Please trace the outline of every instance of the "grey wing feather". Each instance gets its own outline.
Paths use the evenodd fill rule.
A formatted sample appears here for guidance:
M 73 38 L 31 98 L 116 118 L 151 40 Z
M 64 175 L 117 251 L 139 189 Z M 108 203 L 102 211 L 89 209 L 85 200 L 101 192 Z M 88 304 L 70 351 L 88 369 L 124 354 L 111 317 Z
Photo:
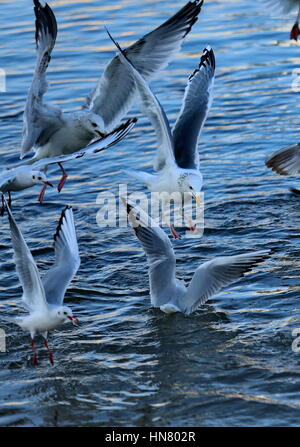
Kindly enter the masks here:
M 91 143 L 83 149 L 77 151 L 70 154 L 54 157 L 50 157 L 39 160 L 32 164 L 32 168 L 42 169 L 49 165 L 57 163 L 62 163 L 89 155 L 93 154 L 98 153 L 109 148 L 113 146 L 125 138 L 132 129 L 136 123 L 138 119 L 134 118 L 126 121 L 104 137 L 95 141 Z
M 173 249 L 169 239 L 165 232 L 159 227 L 155 225 L 152 219 L 144 212 L 139 208 L 131 205 L 123 200 L 127 209 L 129 220 L 134 230 L 136 236 L 139 240 L 146 254 L 149 266 L 149 273 L 151 300 L 154 307 L 159 307 L 167 303 L 176 296 L 177 291 L 176 270 L 176 261 Z
M 184 38 L 189 32 L 196 21 L 202 6 L 204 0 L 194 0 L 187 3 L 184 7 L 168 20 L 153 31 L 143 37 L 125 50 L 126 55 L 145 79 L 149 81 L 157 71 L 163 69 L 180 49 L 182 43 Z M 135 85 L 130 73 L 121 62 L 119 56 L 115 56 L 107 66 L 95 89 L 91 93 L 87 99 L 86 107 L 98 114 L 103 118 L 107 131 L 113 128 L 122 118 L 127 113 L 131 106 L 135 97 L 136 91 Z
M 42 6 L 39 0 L 34 0 L 34 10 L 36 18 L 36 33 L 37 57 L 35 71 L 31 86 L 28 94 L 23 119 L 23 137 L 21 147 L 21 158 L 35 146 L 44 145 L 49 139 L 63 124 L 61 111 L 57 108 L 49 105 L 43 104 L 43 97 L 47 90 L 46 71 L 51 58 L 51 53 L 55 44 L 57 33 L 57 25 L 54 13 L 48 5 Z
M 55 261 L 54 264 L 42 279 L 46 295 L 46 299 L 49 304 L 61 305 L 63 302 L 65 293 L 70 283 L 78 270 L 80 264 L 80 260 L 73 215 L 72 208 L 68 205 L 63 211 L 60 218 L 54 238 Z
M 288 13 L 294 9 L 298 6 L 299 8 L 299 0 L 259 0 L 259 1 L 265 8 L 270 13 L 278 13 L 278 11 L 282 13 Z
M 190 169 L 199 169 L 198 141 L 199 137 L 209 111 L 212 101 L 212 93 L 215 69 L 215 59 L 213 50 L 208 47 L 204 49 L 200 61 L 199 66 L 189 78 L 186 88 L 180 113 L 174 127 L 173 134 L 176 162 L 181 168 Z
M 266 166 L 271 169 L 275 172 L 281 175 L 300 175 L 300 143 L 281 149 L 273 154 L 270 158 L 266 160 Z
M 37 268 L 35 262 L 29 249 L 16 223 L 9 207 L 5 200 L 6 208 L 8 213 L 11 235 L 11 239 L 15 255 L 14 259 L 15 259 L 16 268 L 23 291 L 23 296 L 22 298 L 27 307 L 32 311 L 46 309 L 47 307 L 43 285 Z
M 154 170 L 161 170 L 166 164 L 175 165 L 173 142 L 170 126 L 168 120 L 164 111 L 158 100 L 143 77 L 136 69 L 132 63 L 127 57 L 117 42 L 112 37 L 107 30 L 109 36 L 120 51 L 120 57 L 124 66 L 130 70 L 131 76 L 134 80 L 141 98 L 141 106 L 144 112 L 148 117 L 152 124 L 155 130 L 158 142 L 157 156 L 154 161 Z
M 182 297 L 179 303 L 179 306 L 184 313 L 189 314 L 195 310 L 224 287 L 227 286 L 236 281 L 257 264 L 267 258 L 270 254 L 270 250 L 261 250 L 263 251 L 252 252 L 240 255 L 216 258 L 201 265 L 196 271 L 187 290 L 186 295 Z

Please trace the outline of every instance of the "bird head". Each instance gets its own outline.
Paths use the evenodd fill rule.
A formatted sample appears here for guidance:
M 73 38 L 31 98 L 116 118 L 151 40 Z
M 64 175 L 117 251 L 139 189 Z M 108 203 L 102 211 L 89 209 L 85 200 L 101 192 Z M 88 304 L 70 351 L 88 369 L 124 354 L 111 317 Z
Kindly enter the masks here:
M 33 184 L 45 184 L 50 186 L 53 187 L 53 184 L 48 181 L 46 176 L 44 172 L 40 171 L 32 170 L 31 173 L 30 173 Z
M 103 120 L 100 116 L 95 114 L 91 112 L 86 112 L 80 115 L 79 114 L 79 119 L 82 125 L 86 128 L 97 137 L 99 138 L 99 135 L 102 139 L 105 135 L 105 126 Z
M 189 173 L 185 176 L 184 181 L 182 187 L 183 185 L 184 192 L 189 192 L 194 199 L 196 200 L 197 206 L 200 206 L 200 194 L 202 187 L 203 182 L 201 173 L 193 174 L 194 173 Z
M 72 310 L 67 306 L 61 306 L 56 310 L 56 314 L 58 318 L 58 319 L 62 321 L 62 323 L 67 322 L 67 320 L 69 320 L 71 321 L 73 325 L 77 326 L 78 324 L 78 320 L 77 318 L 73 316 Z

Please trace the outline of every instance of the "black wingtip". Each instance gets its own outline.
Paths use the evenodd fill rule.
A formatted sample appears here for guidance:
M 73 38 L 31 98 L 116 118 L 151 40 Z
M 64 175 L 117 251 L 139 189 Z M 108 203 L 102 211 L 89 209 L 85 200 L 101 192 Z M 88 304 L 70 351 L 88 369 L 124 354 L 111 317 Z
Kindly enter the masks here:
M 266 250 L 266 253 L 262 254 L 254 261 L 253 262 L 249 268 L 242 273 L 241 277 L 244 277 L 246 273 L 251 273 L 254 267 L 255 267 L 266 260 L 267 259 L 268 259 L 273 255 L 275 250 L 273 249 L 270 249 Z
M 186 17 L 186 28 L 184 33 L 183 38 L 190 32 L 194 24 L 197 22 L 204 0 L 196 0 L 194 1 L 190 1 L 178 11 L 179 12 L 169 19 L 169 21 L 174 21 L 179 20 L 183 17 Z
M 209 65 L 215 70 L 216 64 L 215 60 L 215 56 L 213 50 L 210 46 L 206 46 L 208 47 L 205 47 L 201 56 L 200 59 L 199 65 L 189 77 L 189 81 L 191 81 L 196 74 L 198 73 L 201 68 L 202 67 L 206 67 L 207 63 Z
M 107 149 L 115 145 L 123 139 L 124 139 L 134 126 L 138 120 L 136 117 L 135 118 L 131 118 L 126 121 L 116 128 L 107 134 L 105 137 L 106 138 L 111 135 L 118 134 L 117 138 L 111 143 L 109 144 L 105 147 L 95 151 L 95 153 L 98 153 Z M 100 140 L 103 139 L 102 137 Z
M 288 168 L 290 162 L 300 151 L 300 143 L 290 146 L 284 148 L 279 150 L 274 153 L 265 161 L 265 165 L 274 172 L 280 175 L 284 176 L 291 175 Z M 299 171 L 294 173 L 295 176 Z
M 54 241 L 56 241 L 57 237 L 58 237 L 61 230 L 61 228 L 63 224 L 63 219 L 65 218 L 65 214 L 68 209 L 72 209 L 72 206 L 68 205 L 66 205 L 62 212 L 57 226 L 56 231 L 54 235 Z
M 48 4 L 42 5 L 39 0 L 34 0 L 34 11 L 36 19 L 35 26 L 36 24 L 36 31 L 35 36 L 36 44 L 38 44 L 39 32 L 43 29 L 47 29 L 54 41 L 55 42 L 57 35 L 57 24 L 55 16 L 52 10 Z

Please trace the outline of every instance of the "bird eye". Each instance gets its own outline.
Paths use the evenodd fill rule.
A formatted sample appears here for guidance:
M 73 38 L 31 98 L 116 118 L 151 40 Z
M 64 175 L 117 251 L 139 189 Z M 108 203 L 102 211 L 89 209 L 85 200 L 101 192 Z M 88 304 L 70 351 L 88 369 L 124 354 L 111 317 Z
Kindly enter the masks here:
M 93 127 L 97 127 L 97 124 L 92 122 L 93 123 L 91 123 Z
M 32 178 L 35 179 L 35 175 L 33 175 Z
M 193 187 L 191 186 L 188 187 L 190 188 L 188 189 L 193 190 Z
M 64 312 L 64 315 L 67 315 L 67 312 Z
M 41 180 L 42 178 L 43 177 L 38 177 L 38 180 Z

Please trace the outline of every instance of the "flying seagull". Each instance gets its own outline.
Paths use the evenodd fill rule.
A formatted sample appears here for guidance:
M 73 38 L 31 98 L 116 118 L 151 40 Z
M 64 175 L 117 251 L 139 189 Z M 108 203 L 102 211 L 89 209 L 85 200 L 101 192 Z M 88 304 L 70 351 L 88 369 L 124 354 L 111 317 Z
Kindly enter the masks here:
M 45 173 L 49 165 L 58 164 L 63 169 L 62 164 L 71 160 L 81 158 L 85 156 L 101 152 L 113 146 L 126 137 L 137 122 L 136 117 L 128 120 L 102 138 L 95 140 L 84 148 L 75 152 L 65 155 L 60 155 L 41 159 L 30 165 L 23 166 L 22 164 L 7 170 L 3 171 L 3 184 L 1 189 L 1 173 L 0 176 L 0 190 L 3 192 L 7 192 L 21 190 L 32 186 L 37 183 L 43 183 L 43 187 L 40 193 L 38 200 L 42 203 L 47 186 L 48 185 L 53 186 L 50 182 L 46 181 Z M 10 200 L 9 204 L 11 205 L 11 199 L 9 195 Z M 26 181 L 28 177 L 30 181 Z
M 134 80 L 141 98 L 141 107 L 151 122 L 155 130 L 158 142 L 158 147 L 156 157 L 154 161 L 154 169 L 157 173 L 151 174 L 141 171 L 125 171 L 131 176 L 143 182 L 151 192 L 170 193 L 177 192 L 185 196 L 190 195 L 190 199 L 195 198 L 199 206 L 199 194 L 202 188 L 202 175 L 199 168 L 198 140 L 212 102 L 212 93 L 215 70 L 215 59 L 213 51 L 210 47 L 205 48 L 197 68 L 190 76 L 186 87 L 182 105 L 180 112 L 172 132 L 166 115 L 163 108 L 145 80 L 130 60 L 126 54 L 108 32 L 110 37 L 120 51 L 119 56 Z M 179 237 L 172 224 L 170 228 L 175 239 Z
M 69 113 L 63 112 L 59 107 L 48 104 L 42 100 L 47 89 L 46 71 L 50 61 L 57 35 L 57 23 L 54 13 L 48 4 L 43 4 L 38 0 L 33 0 L 36 20 L 36 33 L 37 57 L 35 70 L 31 86 L 28 95 L 23 118 L 23 137 L 21 147 L 21 159 L 33 149 L 35 155 L 25 163 L 31 164 L 42 158 L 68 154 L 82 149 L 95 138 L 103 137 L 116 126 L 129 110 L 134 100 L 136 90 L 134 83 L 118 57 L 113 58 L 107 66 L 97 85 L 89 95 L 81 111 Z M 187 3 L 184 7 L 168 20 L 153 31 L 146 35 L 126 49 L 126 54 L 130 56 L 143 75 L 149 80 L 158 71 L 166 66 L 179 50 L 185 36 L 189 33 L 201 10 L 203 0 L 194 0 Z M 57 190 L 62 189 L 67 177 L 66 171 L 60 166 L 62 170 L 62 177 Z
M 47 338 L 48 331 L 53 330 L 69 320 L 75 325 L 77 325 L 77 318 L 74 317 L 71 309 L 63 304 L 65 293 L 71 281 L 79 268 L 80 262 L 72 209 L 69 205 L 64 209 L 61 215 L 54 238 L 54 247 L 55 257 L 54 264 L 41 280 L 41 278 L 34 260 L 30 251 L 18 227 L 10 209 L 4 198 L 7 209 L 11 234 L 11 239 L 14 251 L 14 258 L 19 279 L 23 289 L 22 301 L 29 315 L 16 317 L 13 321 L 23 329 L 30 332 L 33 355 L 32 363 L 37 366 L 38 362 L 37 355 L 35 348 L 34 338 L 36 334 L 41 334 L 43 338 L 45 346 L 48 352 L 51 364 L 54 364 L 53 354 L 48 345 Z
M 176 278 L 176 258 L 169 237 L 143 210 L 122 198 L 124 204 L 127 210 L 129 221 L 133 228 L 136 236 L 140 242 L 145 252 L 148 261 L 151 303 L 153 307 L 159 308 L 166 313 L 181 312 L 188 315 L 192 313 L 222 289 L 236 281 L 270 255 L 270 250 L 253 251 L 245 254 L 230 256 L 218 257 L 204 263 L 197 268 L 188 287 Z

